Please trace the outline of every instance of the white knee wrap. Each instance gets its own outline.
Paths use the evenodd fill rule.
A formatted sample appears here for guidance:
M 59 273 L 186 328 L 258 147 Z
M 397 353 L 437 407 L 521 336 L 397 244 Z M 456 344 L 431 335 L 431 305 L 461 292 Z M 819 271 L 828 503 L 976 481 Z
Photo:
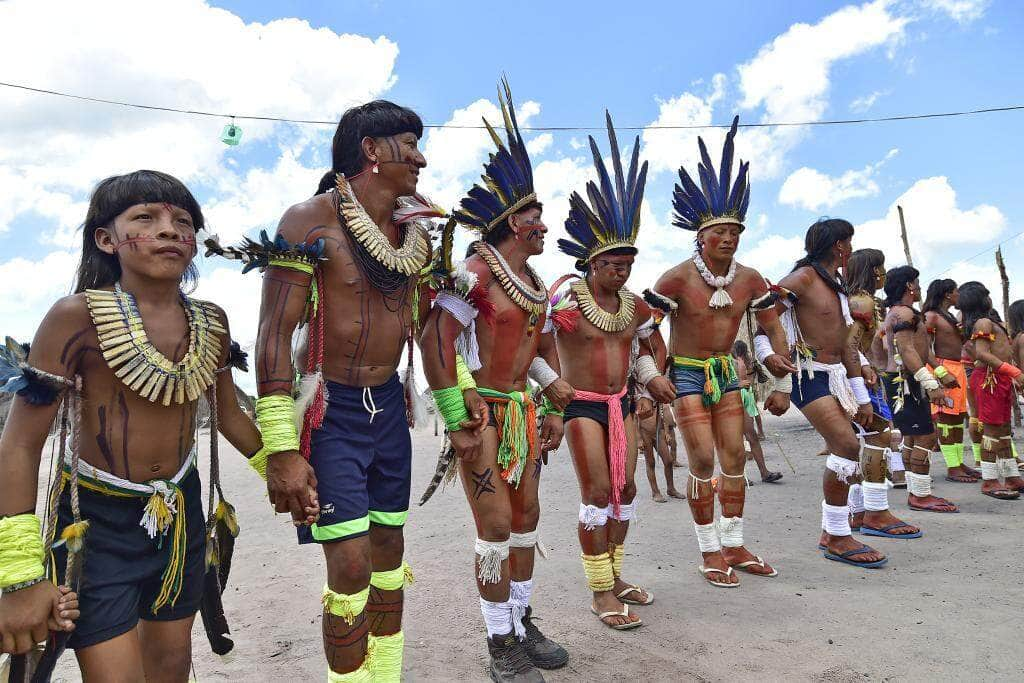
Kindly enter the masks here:
M 865 509 L 864 496 L 861 484 L 851 484 L 849 488 L 848 497 L 848 504 L 851 514 L 856 514 L 864 511 Z
M 823 528 L 830 536 L 850 536 L 852 533 L 849 522 L 849 507 L 845 505 L 834 506 L 822 501 Z
M 703 525 L 698 524 L 694 521 L 694 528 L 697 536 L 699 547 L 701 552 L 716 552 L 721 550 L 721 546 L 718 533 L 718 528 L 715 522 Z
M 743 517 L 721 517 L 718 521 L 718 527 L 720 542 L 723 547 L 739 547 L 743 545 Z
M 501 563 L 509 557 L 509 540 L 499 541 L 488 541 L 477 538 L 475 544 L 475 553 L 479 556 L 478 565 L 478 576 L 482 584 L 493 583 L 499 583 L 501 579 Z
M 864 509 L 868 511 L 883 511 L 889 509 L 888 498 L 888 483 L 863 482 L 862 486 L 863 504 Z
M 888 465 L 890 472 L 904 471 L 905 467 L 901 450 L 895 450 L 887 449 L 886 454 Z
M 846 459 L 834 454 L 830 454 L 826 460 L 826 468 L 832 471 L 836 474 L 839 481 L 846 483 L 852 478 L 860 474 L 860 462 Z
M 632 519 L 636 516 L 637 504 L 637 499 L 634 499 L 630 504 L 621 504 L 619 507 L 619 515 L 614 515 L 613 505 L 609 504 L 606 510 L 607 518 L 619 521 L 628 521 Z
M 586 505 L 581 503 L 579 511 L 579 522 L 584 525 L 585 531 L 594 531 L 597 527 L 606 525 L 608 516 L 608 508 L 601 508 L 591 505 Z
M 917 497 L 926 497 L 932 495 L 932 480 L 930 474 L 918 474 L 907 470 L 906 475 L 906 480 L 909 493 Z
M 538 541 L 538 532 L 536 530 L 527 532 L 517 533 L 514 532 L 510 534 L 509 545 L 513 548 L 530 548 L 535 546 Z
M 980 468 L 983 480 L 998 480 L 999 476 L 999 465 L 995 462 L 982 461 L 980 464 Z

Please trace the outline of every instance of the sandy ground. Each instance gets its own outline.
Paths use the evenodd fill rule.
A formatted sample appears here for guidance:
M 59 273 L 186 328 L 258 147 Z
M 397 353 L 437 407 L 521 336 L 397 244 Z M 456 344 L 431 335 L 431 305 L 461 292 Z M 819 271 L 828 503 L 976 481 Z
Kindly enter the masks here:
M 708 586 L 696 571 L 699 555 L 686 502 L 652 503 L 642 469 L 639 473 L 640 519 L 629 532 L 625 578 L 643 584 L 657 595 L 654 605 L 637 609 L 647 625 L 636 631 L 619 633 L 602 626 L 590 613 L 575 533 L 579 497 L 564 445 L 543 473 L 541 534 L 549 550 L 549 560 L 538 560 L 533 605 L 543 631 L 569 649 L 569 666 L 546 674 L 548 681 L 609 680 L 795 680 L 845 681 L 922 680 L 1021 680 L 1024 655 L 1020 634 L 1024 592 L 1021 588 L 1019 542 L 1024 514 L 1024 501 L 1001 502 L 981 496 L 976 486 L 945 482 L 940 456 L 933 457 L 936 492 L 961 504 L 962 514 L 908 513 L 904 491 L 890 493 L 895 511 L 923 527 L 926 536 L 911 541 L 879 540 L 875 546 L 890 554 L 890 563 L 881 570 L 860 570 L 824 560 L 815 547 L 820 526 L 821 441 L 799 415 L 792 412 L 783 419 L 766 418 L 766 430 L 777 435 L 796 471 L 786 464 L 772 440 L 765 443 L 769 466 L 786 474 L 779 485 L 757 484 L 748 491 L 745 529 L 749 547 L 775 564 L 780 576 L 771 579 L 743 576 L 740 588 L 725 591 Z M 224 602 L 237 647 L 226 659 L 211 654 L 198 618 L 193 637 L 197 681 L 323 681 L 325 670 L 321 653 L 319 595 L 324 581 L 323 556 L 316 547 L 298 547 L 286 518 L 272 515 L 261 481 L 225 446 L 224 481 L 243 525 Z M 422 508 L 414 507 L 434 467 L 439 440 L 431 430 L 415 433 L 413 507 L 407 532 L 407 553 L 417 580 L 407 593 L 405 673 L 408 681 L 487 680 L 484 630 L 472 581 L 473 526 L 460 487 L 448 487 Z M 71 654 L 62 659 L 57 680 L 80 680 Z M 684 469 L 675 471 L 682 486 Z

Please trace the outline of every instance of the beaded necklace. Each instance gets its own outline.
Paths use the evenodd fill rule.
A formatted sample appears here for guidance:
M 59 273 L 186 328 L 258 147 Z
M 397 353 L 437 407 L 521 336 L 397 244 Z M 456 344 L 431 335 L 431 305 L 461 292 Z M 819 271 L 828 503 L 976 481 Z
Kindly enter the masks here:
M 611 313 L 601 308 L 594 298 L 585 279 L 581 279 L 571 284 L 570 288 L 578 301 L 583 317 L 600 330 L 611 333 L 617 333 L 626 329 L 632 321 L 635 310 L 635 302 L 633 294 L 624 288 L 618 291 L 619 305 L 616 313 Z

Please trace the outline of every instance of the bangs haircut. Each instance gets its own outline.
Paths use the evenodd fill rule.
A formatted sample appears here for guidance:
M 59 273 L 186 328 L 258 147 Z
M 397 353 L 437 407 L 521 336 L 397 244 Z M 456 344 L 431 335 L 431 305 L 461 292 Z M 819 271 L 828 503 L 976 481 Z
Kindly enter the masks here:
M 508 222 L 508 216 L 487 232 L 482 238 L 484 242 L 492 246 L 497 246 L 514 234 Z M 534 201 L 527 204 L 512 215 L 516 215 L 532 209 L 538 209 L 543 211 L 543 204 L 538 201 Z
M 367 160 L 362 150 L 361 143 L 364 138 L 385 138 L 404 133 L 412 133 L 419 139 L 423 138 L 423 123 L 419 115 L 410 109 L 386 100 L 376 100 L 348 109 L 341 117 L 332 141 L 332 168 L 320 181 L 316 194 L 322 194 L 334 187 L 336 173 L 344 173 L 348 178 L 362 171 Z
M 121 266 L 116 254 L 108 254 L 99 249 L 95 241 L 95 231 L 100 228 L 111 228 L 116 217 L 132 206 L 149 203 L 166 203 L 186 210 L 191 217 L 196 232 L 205 228 L 205 220 L 198 202 L 185 185 L 173 176 L 162 172 L 150 170 L 139 170 L 128 174 L 109 177 L 99 183 L 92 193 L 85 221 L 82 227 L 83 236 L 82 253 L 73 293 L 80 293 L 88 289 L 96 289 L 114 285 L 121 277 Z M 181 281 L 190 292 L 198 281 L 198 271 L 194 263 L 190 262 Z

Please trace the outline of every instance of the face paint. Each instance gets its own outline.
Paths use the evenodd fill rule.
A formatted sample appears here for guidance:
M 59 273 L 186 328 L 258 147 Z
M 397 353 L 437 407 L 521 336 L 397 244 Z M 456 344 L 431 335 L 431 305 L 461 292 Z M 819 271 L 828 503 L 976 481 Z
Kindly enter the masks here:
M 166 240 L 150 236 L 131 236 L 123 240 L 116 242 L 114 246 L 115 252 L 119 251 L 122 247 L 134 245 L 141 243 L 154 242 L 166 242 L 172 244 L 179 244 L 191 247 L 192 249 L 196 249 L 196 239 L 193 237 L 187 237 L 177 241 L 171 240 Z

